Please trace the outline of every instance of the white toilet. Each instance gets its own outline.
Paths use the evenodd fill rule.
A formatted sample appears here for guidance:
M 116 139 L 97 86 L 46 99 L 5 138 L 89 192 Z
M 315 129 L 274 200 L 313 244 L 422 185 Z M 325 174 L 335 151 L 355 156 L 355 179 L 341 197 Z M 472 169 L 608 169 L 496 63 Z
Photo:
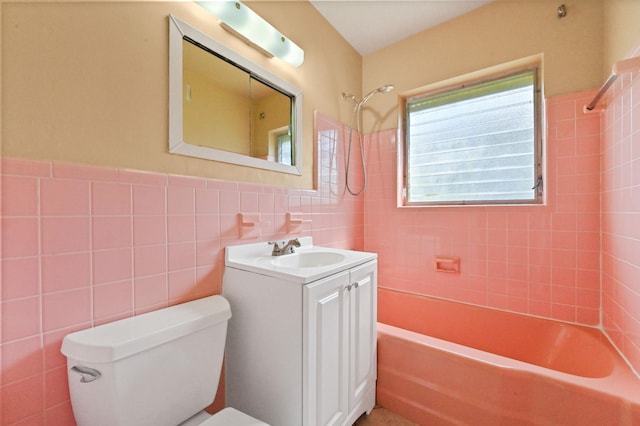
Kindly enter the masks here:
M 202 410 L 213 401 L 218 386 L 223 358 L 227 326 L 231 313 L 229 303 L 221 296 L 212 296 L 70 334 L 63 339 L 61 351 L 67 358 L 69 385 L 72 407 L 78 426 L 139 426 L 144 425 L 165 426 L 269 426 L 233 408 L 227 408 L 212 416 Z

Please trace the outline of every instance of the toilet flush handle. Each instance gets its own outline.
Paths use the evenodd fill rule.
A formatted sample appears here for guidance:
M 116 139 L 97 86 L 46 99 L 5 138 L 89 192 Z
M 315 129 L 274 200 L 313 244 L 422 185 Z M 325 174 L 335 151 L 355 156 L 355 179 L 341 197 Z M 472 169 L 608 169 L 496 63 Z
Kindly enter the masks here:
M 80 374 L 82 377 L 79 381 L 83 383 L 88 383 L 93 381 L 99 378 L 101 374 L 98 370 L 91 368 L 83 366 L 75 366 L 71 368 L 71 370 Z

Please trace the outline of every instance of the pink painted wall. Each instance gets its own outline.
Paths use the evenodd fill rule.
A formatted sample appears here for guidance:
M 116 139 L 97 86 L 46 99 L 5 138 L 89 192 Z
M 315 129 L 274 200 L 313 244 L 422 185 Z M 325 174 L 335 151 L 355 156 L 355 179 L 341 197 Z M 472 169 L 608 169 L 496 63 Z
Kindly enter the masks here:
M 316 126 L 318 142 L 318 191 L 309 191 L 114 169 L 7 158 L 2 158 L 2 272 L 0 358 L 2 366 L 0 416 L 2 425 L 74 425 L 67 387 L 66 361 L 59 351 L 62 337 L 70 332 L 220 292 L 225 245 L 311 235 L 317 245 L 363 249 L 363 199 L 345 195 L 344 182 L 345 127 L 317 113 Z M 238 213 L 262 220 L 259 226 L 249 228 L 241 237 Z M 289 225 L 285 219 L 288 212 L 301 213 L 306 222 L 301 225 Z
M 603 114 L 602 163 L 602 287 L 603 301 L 602 308 L 604 329 L 619 349 L 632 364 L 636 372 L 640 372 L 640 72 L 620 76 L 609 91 L 610 96 L 606 110 Z
M 396 208 L 396 131 L 387 131 L 372 135 L 368 143 L 369 188 L 365 200 L 365 250 L 379 252 L 379 284 L 383 286 L 506 310 L 591 325 L 600 324 L 600 173 L 599 164 L 600 142 L 600 114 L 584 114 L 581 107 L 592 100 L 594 92 L 589 91 L 546 99 L 547 128 L 546 149 L 546 206 Z M 434 256 L 460 256 L 461 272 L 457 274 L 434 271 Z

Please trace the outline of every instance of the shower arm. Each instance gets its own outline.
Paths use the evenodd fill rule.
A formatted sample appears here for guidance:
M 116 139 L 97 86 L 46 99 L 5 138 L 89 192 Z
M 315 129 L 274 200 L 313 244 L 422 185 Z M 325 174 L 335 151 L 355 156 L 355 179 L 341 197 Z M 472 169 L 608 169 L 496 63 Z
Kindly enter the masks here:
M 373 90 L 366 94 L 363 98 L 359 100 L 352 94 L 342 93 L 343 100 L 352 99 L 355 103 L 357 108 L 359 109 L 373 96 L 378 93 L 386 93 L 390 92 L 394 89 L 393 85 L 388 84 L 383 86 L 382 86 Z

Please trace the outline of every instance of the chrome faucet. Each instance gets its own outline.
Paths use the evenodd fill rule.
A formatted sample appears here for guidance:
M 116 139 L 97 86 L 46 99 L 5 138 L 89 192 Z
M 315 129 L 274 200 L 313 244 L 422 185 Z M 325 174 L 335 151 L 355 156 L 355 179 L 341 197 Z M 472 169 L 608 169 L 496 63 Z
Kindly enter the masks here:
M 300 247 L 301 245 L 300 241 L 296 238 L 292 239 L 285 243 L 283 240 L 281 248 L 276 240 L 267 243 L 273 245 L 272 256 L 279 256 L 294 253 L 294 247 Z

